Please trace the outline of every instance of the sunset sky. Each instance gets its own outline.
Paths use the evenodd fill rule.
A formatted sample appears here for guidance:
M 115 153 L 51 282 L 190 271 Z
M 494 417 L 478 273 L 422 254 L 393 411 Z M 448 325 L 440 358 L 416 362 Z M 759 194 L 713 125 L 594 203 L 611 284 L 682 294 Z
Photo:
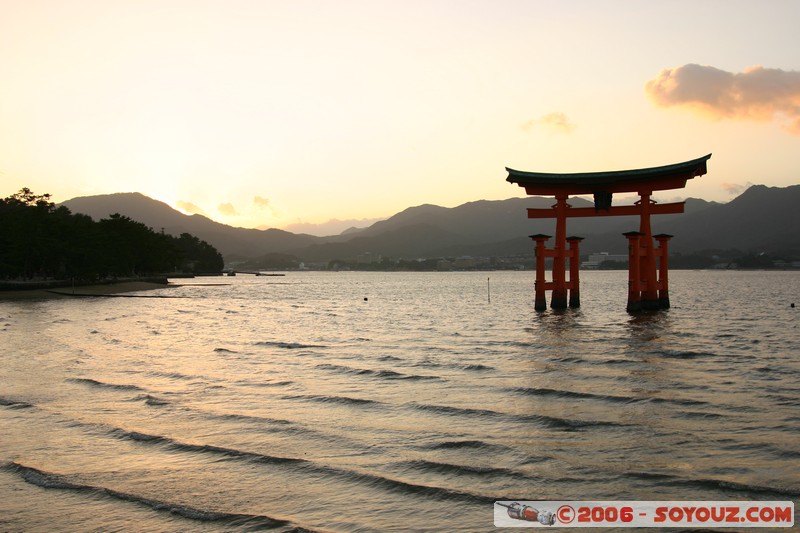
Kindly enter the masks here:
M 189 213 L 197 212 L 228 224 L 247 227 L 285 227 L 291 223 L 386 217 L 407 207 L 427 203 L 451 207 L 470 201 L 524 196 L 524 190 L 507 183 L 504 167 L 543 172 L 601 171 L 664 165 L 712 154 L 707 175 L 690 181 L 686 190 L 664 192 L 663 201 L 690 196 L 726 202 L 750 184 L 784 186 L 800 183 L 800 1 L 685 1 L 335 0 L 0 0 L 0 197 L 26 187 L 62 201 L 78 196 L 138 191 Z

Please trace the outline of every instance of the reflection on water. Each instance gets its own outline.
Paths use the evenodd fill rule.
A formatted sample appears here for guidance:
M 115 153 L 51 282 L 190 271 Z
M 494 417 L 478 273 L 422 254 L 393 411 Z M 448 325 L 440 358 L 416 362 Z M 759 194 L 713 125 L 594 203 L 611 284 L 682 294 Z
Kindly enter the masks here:
M 694 500 L 799 499 L 800 475 L 797 471 L 800 396 L 796 309 L 775 306 L 774 286 L 791 295 L 800 289 L 798 273 L 674 272 L 671 279 L 671 310 L 632 316 L 625 312 L 625 272 L 586 272 L 582 278 L 582 309 L 534 312 L 532 272 L 491 273 L 491 302 L 487 301 L 486 273 L 292 273 L 279 280 L 240 276 L 219 287 L 190 279 L 168 293 L 181 298 L 132 298 L 0 303 L 0 484 L 0 502 L 9 511 L 0 517 L 0 530 L 79 530 L 201 531 L 304 528 L 323 531 L 494 531 L 492 503 L 495 499 L 669 499 Z
M 648 311 L 631 315 L 626 325 L 631 337 L 641 342 L 654 341 L 669 333 L 670 325 L 670 310 L 661 310 L 659 311 Z
M 551 329 L 555 332 L 562 332 L 566 330 L 571 330 L 574 326 L 580 322 L 581 314 L 581 309 L 566 308 L 568 309 L 551 309 L 547 312 L 537 313 L 537 317 L 543 326 Z

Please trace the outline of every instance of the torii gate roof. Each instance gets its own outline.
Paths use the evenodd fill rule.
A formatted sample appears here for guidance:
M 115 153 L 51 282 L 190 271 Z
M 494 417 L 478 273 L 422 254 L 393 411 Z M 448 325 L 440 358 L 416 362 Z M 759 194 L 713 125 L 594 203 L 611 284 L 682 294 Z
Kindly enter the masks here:
M 575 173 L 545 173 L 520 171 L 505 167 L 509 174 L 506 180 L 525 188 L 528 195 L 589 194 L 600 192 L 634 192 L 676 189 L 685 187 L 687 180 L 707 173 L 706 161 L 712 156 L 709 154 L 700 158 L 670 165 L 630 170 Z

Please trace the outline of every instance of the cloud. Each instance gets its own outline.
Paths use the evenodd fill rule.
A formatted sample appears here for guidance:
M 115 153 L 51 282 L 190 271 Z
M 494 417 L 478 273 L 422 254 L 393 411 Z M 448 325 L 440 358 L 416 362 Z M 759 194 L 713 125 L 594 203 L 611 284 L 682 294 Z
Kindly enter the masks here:
M 686 106 L 716 119 L 767 121 L 778 120 L 791 134 L 800 135 L 800 72 L 777 69 L 767 69 L 760 66 L 751 67 L 740 73 L 732 73 L 709 66 L 688 64 L 674 69 L 664 69 L 653 79 L 646 83 L 645 90 L 655 104 L 663 107 Z
M 560 133 L 570 133 L 575 130 L 576 125 L 570 122 L 569 118 L 563 112 L 551 112 L 536 119 L 532 119 L 524 123 L 521 127 L 523 131 L 530 132 L 534 127 L 542 126 L 553 131 Z
M 217 208 L 220 213 L 226 216 L 236 216 L 239 214 L 235 208 L 232 203 L 222 203 Z
M 190 202 L 184 201 L 176 201 L 176 207 L 186 213 L 191 214 L 200 214 L 206 216 L 205 212 L 198 206 Z
M 722 183 L 721 186 L 728 194 L 735 196 L 739 195 L 747 189 L 753 185 L 749 182 L 743 185 L 742 184 Z
M 255 196 L 253 200 L 253 204 L 258 208 L 260 209 L 264 209 L 269 207 L 270 203 L 269 199 L 264 198 L 259 196 Z

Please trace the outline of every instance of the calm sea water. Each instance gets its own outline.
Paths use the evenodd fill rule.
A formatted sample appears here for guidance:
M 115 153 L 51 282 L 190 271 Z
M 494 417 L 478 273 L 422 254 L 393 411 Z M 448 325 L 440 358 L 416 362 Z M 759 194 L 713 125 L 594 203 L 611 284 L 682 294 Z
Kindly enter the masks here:
M 800 500 L 800 307 L 800 272 L 673 272 L 671 279 L 672 310 L 633 317 L 625 313 L 626 272 L 583 272 L 581 310 L 533 312 L 533 272 L 480 273 L 290 273 L 283 277 L 248 277 L 180 280 L 181 287 L 138 293 L 133 297 L 0 302 L 0 531 L 241 531 L 257 529 L 331 531 L 493 531 L 494 500 Z

